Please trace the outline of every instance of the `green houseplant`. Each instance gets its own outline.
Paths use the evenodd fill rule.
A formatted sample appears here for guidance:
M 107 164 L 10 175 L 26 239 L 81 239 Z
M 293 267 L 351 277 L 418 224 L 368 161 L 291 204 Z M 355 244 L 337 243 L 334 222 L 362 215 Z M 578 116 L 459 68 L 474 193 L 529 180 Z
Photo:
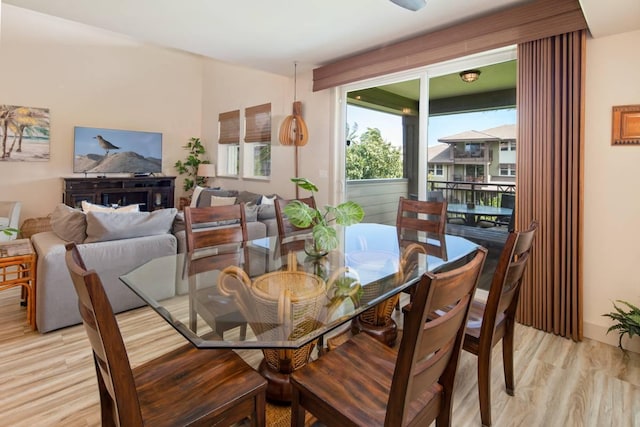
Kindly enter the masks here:
M 188 176 L 184 179 L 183 189 L 187 193 L 195 189 L 196 185 L 204 186 L 207 178 L 197 176 L 198 166 L 203 163 L 206 164 L 211 163 L 207 160 L 202 159 L 206 151 L 200 139 L 192 136 L 184 147 L 189 152 L 184 162 L 179 159 L 174 165 L 174 166 L 180 175 L 185 174 Z
M 291 224 L 299 228 L 305 228 L 312 226 L 313 243 L 317 252 L 321 253 L 325 253 L 338 247 L 339 242 L 336 229 L 330 226 L 334 222 L 340 225 L 346 226 L 358 223 L 364 218 L 364 211 L 358 203 L 352 201 L 348 201 L 335 206 L 324 206 L 324 213 L 319 209 L 315 209 L 298 200 L 293 200 L 285 206 L 284 211 Z M 318 187 L 306 178 L 290 178 L 299 187 L 312 193 L 312 195 L 318 191 Z
M 628 312 L 616 305 L 615 301 L 613 304 L 616 311 L 602 315 L 612 319 L 617 322 L 617 323 L 608 328 L 607 333 L 614 331 L 618 331 L 619 335 L 619 347 L 624 350 L 622 342 L 624 335 L 628 334 L 631 339 L 635 335 L 640 335 L 640 309 L 637 307 L 625 301 L 619 300 L 617 302 L 625 305 L 630 309 Z

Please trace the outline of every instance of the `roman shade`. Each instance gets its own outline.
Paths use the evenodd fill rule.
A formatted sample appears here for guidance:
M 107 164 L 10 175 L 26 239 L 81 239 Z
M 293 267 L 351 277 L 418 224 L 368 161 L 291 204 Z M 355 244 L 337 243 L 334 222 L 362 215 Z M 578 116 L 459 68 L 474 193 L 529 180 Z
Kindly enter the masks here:
M 245 134 L 244 141 L 248 143 L 251 142 L 271 142 L 271 103 L 267 103 L 261 105 L 250 107 L 245 109 Z
M 240 128 L 240 110 L 235 110 L 233 111 L 225 112 L 219 114 L 219 137 L 218 144 L 230 144 L 239 143 L 240 137 L 239 138 Z

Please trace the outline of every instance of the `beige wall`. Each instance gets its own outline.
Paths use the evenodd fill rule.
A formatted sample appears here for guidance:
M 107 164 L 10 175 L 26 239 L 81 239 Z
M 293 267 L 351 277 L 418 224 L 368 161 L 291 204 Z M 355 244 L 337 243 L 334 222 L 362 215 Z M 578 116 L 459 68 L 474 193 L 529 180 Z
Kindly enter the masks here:
M 617 344 L 617 333 L 604 334 L 611 322 L 601 314 L 612 311 L 612 300 L 624 299 L 640 307 L 640 251 L 638 244 L 640 237 L 640 180 L 638 172 L 640 168 L 640 146 L 611 146 L 611 135 L 612 105 L 640 104 L 640 84 L 633 77 L 634 70 L 640 69 L 640 57 L 637 53 L 640 42 L 640 30 L 607 37 L 587 40 L 587 52 L 584 201 L 584 225 L 585 233 L 584 264 L 584 311 L 585 335 Z M 636 351 L 640 351 L 640 337 L 635 337 L 633 344 Z
M 0 162 L 0 200 L 20 200 L 24 203 L 21 219 L 49 214 L 62 197 L 62 177 L 72 176 L 74 126 L 82 126 L 163 132 L 163 173 L 174 176 L 173 163 L 184 154 L 182 147 L 189 137 L 199 135 L 201 128 L 202 59 L 197 56 L 145 45 L 115 34 L 3 4 L 2 11 L 0 54 L 0 104 L 50 108 L 50 160 L 46 162 Z
M 245 108 L 270 102 L 272 115 L 272 176 L 269 180 L 217 177 L 213 183 L 224 188 L 244 189 L 263 194 L 277 193 L 284 197 L 295 197 L 295 186 L 290 182 L 290 178 L 295 176 L 295 147 L 280 145 L 278 141 L 279 126 L 287 115 L 291 114 L 293 99 L 293 80 L 290 78 L 206 59 L 205 64 L 203 91 L 203 136 L 212 161 L 217 157 L 218 115 L 223 112 L 239 109 L 242 122 Z M 307 120 L 311 137 L 307 145 L 298 149 L 299 165 L 299 175 L 307 177 L 319 185 L 317 169 L 326 159 L 329 146 L 327 137 L 316 130 L 327 126 L 318 126 L 317 122 Z M 324 122 L 327 108 L 317 112 L 316 104 L 327 96 L 321 94 L 312 97 L 314 102 L 307 102 L 299 96 L 298 100 L 303 102 L 303 116 L 307 118 L 314 116 Z M 311 86 L 308 75 L 298 77 L 298 95 Z M 328 191 L 326 186 L 322 186 L 324 198 Z M 328 135 L 328 128 L 323 132 Z M 311 90 L 306 90 L 307 96 Z M 315 161 L 308 161 L 314 157 Z

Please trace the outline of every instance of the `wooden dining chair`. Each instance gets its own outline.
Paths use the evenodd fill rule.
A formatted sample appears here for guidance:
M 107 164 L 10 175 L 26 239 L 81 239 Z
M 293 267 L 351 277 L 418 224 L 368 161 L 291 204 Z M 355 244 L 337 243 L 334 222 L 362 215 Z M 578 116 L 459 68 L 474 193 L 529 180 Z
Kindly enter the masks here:
M 305 230 L 310 232 L 313 226 L 312 225 L 306 228 L 299 228 L 291 224 L 284 213 L 284 207 L 293 200 L 297 200 L 315 209 L 316 205 L 314 197 L 312 196 L 305 198 L 293 199 L 289 200 L 285 199 L 274 199 L 277 226 L 278 230 L 278 243 L 280 247 L 280 255 L 285 256 L 292 251 L 294 252 L 304 250 L 304 238 L 300 236 L 296 236 L 296 234 L 302 234 Z
M 438 426 L 451 426 L 453 387 L 469 308 L 486 255 L 486 249 L 480 248 L 470 262 L 456 269 L 438 274 L 426 273 L 416 286 L 413 310 L 406 315 L 402 339 L 397 352 L 366 334 L 358 334 L 337 348 L 292 374 L 291 383 L 293 387 L 292 410 L 292 426 L 303 426 L 307 410 L 323 424 L 344 426 L 428 426 L 435 419 Z M 427 315 L 432 311 L 449 306 L 453 307 L 438 320 L 427 322 Z
M 398 208 L 396 220 L 396 225 L 398 236 L 398 241 L 409 240 L 417 240 L 418 233 L 428 233 L 436 235 L 444 235 L 447 222 L 447 202 L 442 198 L 432 195 L 430 200 L 424 201 L 413 200 L 402 197 L 399 198 Z M 395 310 L 400 310 L 399 301 L 395 303 Z M 413 291 L 410 288 L 409 293 Z
M 491 426 L 491 355 L 493 347 L 502 340 L 504 372 L 507 393 L 513 396 L 515 387 L 513 357 L 515 316 L 523 274 L 531 253 L 532 243 L 538 225 L 534 220 L 526 231 L 510 232 L 500 257 L 490 287 L 486 303 L 477 300 L 473 301 L 469 316 L 463 347 L 467 351 L 477 356 L 478 384 L 481 417 L 483 426 Z
M 266 390 L 266 381 L 237 355 L 230 350 L 199 350 L 190 345 L 186 345 L 132 369 L 118 324 L 100 278 L 94 270 L 88 271 L 75 244 L 70 242 L 66 247 L 65 259 L 79 300 L 78 305 L 86 332 L 92 347 L 101 405 L 101 420 L 103 426 L 153 426 L 222 425 L 229 426 L 249 418 L 253 426 L 265 426 Z
M 399 240 L 409 238 L 408 233 L 423 232 L 438 234 L 444 234 L 447 221 L 447 202 L 443 200 L 439 201 L 424 201 L 412 200 L 400 197 L 398 205 L 398 210 L 396 220 L 396 224 Z
M 205 271 L 221 270 L 230 265 L 244 265 L 248 268 L 248 247 L 242 243 L 248 240 L 244 203 L 225 206 L 197 207 L 185 207 L 184 213 L 187 254 L 185 267 L 193 292 L 196 292 L 195 280 L 197 275 Z M 192 306 L 210 324 L 219 336 L 223 337 L 224 331 L 239 327 L 241 340 L 246 337 L 247 323 L 238 310 L 233 301 L 222 301 L 218 299 L 209 299 L 207 303 L 213 307 Z M 195 331 L 197 318 L 194 312 L 190 317 L 190 328 Z

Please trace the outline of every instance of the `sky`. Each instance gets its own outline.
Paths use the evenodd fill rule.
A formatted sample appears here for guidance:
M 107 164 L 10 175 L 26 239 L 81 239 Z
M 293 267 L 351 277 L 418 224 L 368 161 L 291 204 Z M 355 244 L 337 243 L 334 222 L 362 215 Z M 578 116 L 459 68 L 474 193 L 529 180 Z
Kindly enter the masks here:
M 438 138 L 453 135 L 464 131 L 473 130 L 479 131 L 503 125 L 516 123 L 516 109 L 511 109 L 495 110 L 433 117 L 429 118 L 428 139 L 428 146 L 438 144 Z M 347 122 L 351 128 L 354 122 L 358 124 L 358 134 L 365 132 L 368 127 L 379 129 L 383 138 L 397 146 L 402 146 L 402 121 L 401 116 L 379 112 L 357 106 L 347 105 Z

